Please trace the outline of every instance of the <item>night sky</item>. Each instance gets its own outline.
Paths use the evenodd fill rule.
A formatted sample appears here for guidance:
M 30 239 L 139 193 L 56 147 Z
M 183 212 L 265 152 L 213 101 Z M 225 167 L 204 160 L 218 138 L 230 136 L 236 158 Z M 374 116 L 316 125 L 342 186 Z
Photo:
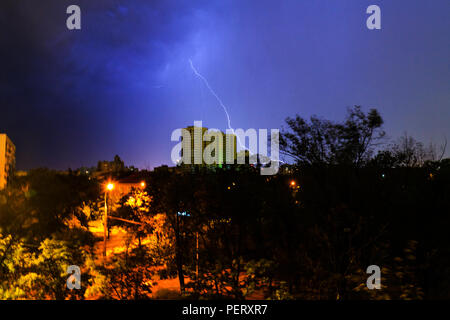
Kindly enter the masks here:
M 297 113 L 305 117 L 315 114 L 334 120 L 342 120 L 349 106 L 376 107 L 385 119 L 385 130 L 392 139 L 406 132 L 425 143 L 441 143 L 446 136 L 450 141 L 450 0 L 384 0 L 202 1 L 165 1 L 0 0 L 0 131 L 8 134 L 17 147 L 17 168 L 24 170 L 42 166 L 59 169 L 96 165 L 97 161 L 111 159 L 118 153 L 127 164 L 149 169 L 162 164 L 171 164 L 170 153 L 175 143 L 169 140 L 174 129 L 193 125 L 194 120 L 203 120 L 203 126 L 225 130 L 228 124 L 223 110 L 204 84 L 190 68 L 189 58 L 229 109 L 233 128 L 282 128 L 286 117 Z M 66 28 L 66 8 L 72 4 L 80 5 L 82 13 L 82 30 L 71 31 Z M 366 29 L 366 8 L 373 3 L 381 7 L 382 30 Z

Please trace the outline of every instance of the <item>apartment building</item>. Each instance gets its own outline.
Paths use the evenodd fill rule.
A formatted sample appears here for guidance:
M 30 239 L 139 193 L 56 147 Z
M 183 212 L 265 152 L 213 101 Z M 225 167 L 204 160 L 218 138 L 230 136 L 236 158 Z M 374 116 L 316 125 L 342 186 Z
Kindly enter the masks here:
M 205 141 L 205 135 L 208 131 L 208 128 L 190 126 L 184 129 L 189 133 L 189 137 L 182 137 L 182 149 L 181 153 L 185 164 L 205 164 L 203 157 L 204 150 L 216 137 L 212 137 L 210 141 Z M 236 157 L 236 136 L 232 134 L 228 134 L 218 131 L 218 133 L 221 137 L 221 141 L 218 146 L 218 157 L 216 165 L 221 165 L 227 163 L 227 160 L 234 164 Z
M 15 153 L 16 149 L 14 145 L 10 139 L 6 134 L 0 134 L 0 190 L 6 187 L 6 186 L 11 179 L 13 175 L 15 168 Z

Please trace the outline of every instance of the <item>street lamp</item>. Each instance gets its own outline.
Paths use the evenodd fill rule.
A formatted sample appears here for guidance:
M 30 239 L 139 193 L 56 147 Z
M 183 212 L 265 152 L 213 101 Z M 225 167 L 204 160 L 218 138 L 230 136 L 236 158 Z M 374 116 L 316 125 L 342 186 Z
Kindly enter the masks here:
M 106 187 L 105 194 L 104 206 L 105 210 L 104 219 L 104 246 L 103 255 L 105 259 L 106 257 L 106 249 L 107 231 L 107 227 L 108 229 L 107 222 L 107 197 L 108 191 L 111 192 L 114 188 L 114 184 L 110 182 L 109 182 Z
M 146 187 L 146 185 L 145 181 L 142 181 L 140 184 L 141 187 L 144 188 Z

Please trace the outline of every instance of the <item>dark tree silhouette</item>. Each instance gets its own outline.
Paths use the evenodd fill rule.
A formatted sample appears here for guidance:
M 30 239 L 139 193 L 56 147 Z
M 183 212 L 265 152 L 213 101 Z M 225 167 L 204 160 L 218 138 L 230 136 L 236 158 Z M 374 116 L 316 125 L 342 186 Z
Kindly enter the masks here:
M 294 118 L 287 118 L 286 121 L 290 130 L 283 130 L 280 136 L 280 144 L 281 152 L 295 160 L 297 164 L 318 165 L 327 165 L 342 164 L 360 166 L 368 160 L 372 156 L 373 149 L 384 135 L 384 131 L 381 130 L 383 120 L 376 109 L 371 109 L 366 115 L 358 105 L 348 110 L 347 119 L 342 123 L 337 123 L 312 116 L 309 122 L 298 115 Z

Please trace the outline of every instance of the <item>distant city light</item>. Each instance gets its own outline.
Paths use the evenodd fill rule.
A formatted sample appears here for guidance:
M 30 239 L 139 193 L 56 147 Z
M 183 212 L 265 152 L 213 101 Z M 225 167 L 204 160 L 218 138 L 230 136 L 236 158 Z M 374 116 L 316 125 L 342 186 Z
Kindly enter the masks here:
M 112 183 L 108 183 L 107 187 L 107 191 L 108 190 L 110 191 L 114 189 L 114 184 Z
M 140 185 L 141 185 L 142 188 L 145 188 L 146 184 L 143 180 Z
M 177 214 L 180 216 L 190 216 L 190 214 L 185 211 L 183 212 L 178 212 Z

